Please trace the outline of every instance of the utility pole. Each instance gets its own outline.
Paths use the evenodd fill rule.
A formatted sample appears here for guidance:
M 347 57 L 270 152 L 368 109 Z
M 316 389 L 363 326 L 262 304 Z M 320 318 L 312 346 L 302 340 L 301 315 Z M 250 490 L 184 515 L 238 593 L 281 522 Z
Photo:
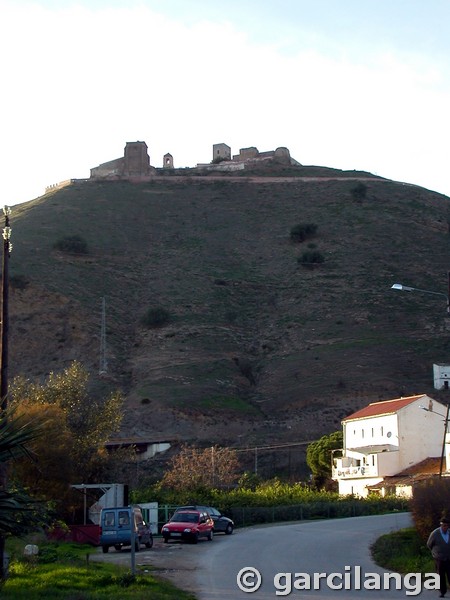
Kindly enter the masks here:
M 7 410 L 8 401 L 7 397 L 8 391 L 8 337 L 9 315 L 9 259 L 12 247 L 10 241 L 11 233 L 11 229 L 9 225 L 9 217 L 11 213 L 11 209 L 6 206 L 3 209 L 5 221 L 5 225 L 2 232 L 3 240 L 2 273 L 2 295 L 1 318 L 1 354 L 0 359 L 1 363 L 0 368 L 0 391 L 1 407 L 2 411 Z
M 4 206 L 3 211 L 5 221 L 2 234 L 3 240 L 2 270 L 1 283 L 1 320 L 0 343 L 1 347 L 0 352 L 0 404 L 1 415 L 3 419 L 2 423 L 2 427 L 7 426 L 8 390 L 8 336 L 9 314 L 9 261 L 12 245 L 10 241 L 11 233 L 11 229 L 9 225 L 9 218 L 11 211 L 10 207 Z M 6 579 L 8 567 L 7 566 L 8 561 L 5 551 L 5 543 L 6 539 L 4 535 L 0 535 L 0 583 Z M 0 465 L 0 490 L 6 492 L 8 484 L 8 475 L 6 462 Z
M 444 433 L 442 447 L 440 463 L 439 477 L 442 478 L 443 473 L 444 469 L 444 462 L 446 443 L 447 432 L 449 420 L 450 405 L 450 401 L 448 404 L 447 402 L 447 407 L 446 414 L 444 422 Z
M 100 347 L 100 357 L 99 374 L 102 375 L 107 373 L 106 343 L 106 305 L 105 296 L 102 299 L 102 311 L 101 324 Z

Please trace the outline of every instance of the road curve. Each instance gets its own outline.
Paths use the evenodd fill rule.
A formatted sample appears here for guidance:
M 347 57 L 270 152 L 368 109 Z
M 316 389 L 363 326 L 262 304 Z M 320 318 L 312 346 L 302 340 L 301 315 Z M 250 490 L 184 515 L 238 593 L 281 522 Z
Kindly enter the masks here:
M 201 554 L 201 559 L 197 564 L 193 586 L 199 600 L 238 600 L 242 598 L 257 600 L 266 600 L 281 597 L 327 599 L 331 596 L 344 600 L 374 599 L 408 597 L 421 583 L 415 580 L 402 581 L 402 589 L 396 591 L 394 582 L 389 589 L 383 589 L 383 574 L 387 572 L 376 566 L 371 559 L 369 546 L 382 534 L 409 526 L 411 522 L 409 513 L 396 514 L 331 520 L 298 522 L 272 526 L 253 527 L 235 531 L 234 535 L 214 540 Z M 309 574 L 313 578 L 315 573 L 342 573 L 342 579 L 331 579 L 332 584 L 353 589 L 330 589 L 323 578 L 320 582 L 320 589 L 314 589 L 312 578 L 309 590 L 305 588 L 304 577 L 302 583 L 303 589 L 294 589 L 295 573 Z M 237 585 L 237 575 L 245 566 L 257 569 L 261 575 L 261 585 L 256 592 L 243 592 Z M 365 589 L 366 576 L 370 573 L 379 574 L 382 590 Z M 420 595 L 420 599 L 437 597 L 437 591 L 425 590 Z M 276 578 L 277 573 L 292 573 L 291 585 L 286 577 Z M 358 578 L 360 590 L 355 589 Z

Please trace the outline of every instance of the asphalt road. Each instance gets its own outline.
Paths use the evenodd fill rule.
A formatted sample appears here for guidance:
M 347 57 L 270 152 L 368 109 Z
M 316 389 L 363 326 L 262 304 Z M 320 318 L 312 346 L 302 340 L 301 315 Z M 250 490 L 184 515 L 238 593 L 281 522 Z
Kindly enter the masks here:
M 381 534 L 407 527 L 410 523 L 410 516 L 406 512 L 388 515 L 308 522 L 298 522 L 280 525 L 256 527 L 238 530 L 226 539 L 216 537 L 213 542 L 200 548 L 202 554 L 198 554 L 192 583 L 199 600 L 238 600 L 242 598 L 258 600 L 264 600 L 282 597 L 327 599 L 331 596 L 344 600 L 396 598 L 419 595 L 421 599 L 438 597 L 438 592 L 433 590 L 422 590 L 422 584 L 419 578 L 401 579 L 402 589 L 395 589 L 395 582 L 391 582 L 389 590 L 382 579 L 385 571 L 376 566 L 371 559 L 369 547 Z M 245 567 L 257 568 L 261 576 L 261 584 L 258 590 L 243 592 L 237 584 L 238 573 Z M 324 577 L 318 580 L 321 589 L 314 589 L 314 573 L 338 574 L 330 579 L 330 587 Z M 257 578 L 247 579 L 247 585 L 252 585 Z M 277 578 L 277 573 L 288 573 Z M 301 589 L 295 589 L 296 580 Z M 365 589 L 370 586 L 382 589 Z M 300 579 L 296 574 L 302 573 Z

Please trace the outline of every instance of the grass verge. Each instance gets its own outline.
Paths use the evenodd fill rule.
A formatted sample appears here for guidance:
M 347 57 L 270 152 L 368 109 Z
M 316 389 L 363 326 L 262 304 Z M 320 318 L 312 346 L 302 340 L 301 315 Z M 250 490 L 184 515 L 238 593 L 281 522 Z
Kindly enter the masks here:
M 195 600 L 195 596 L 177 588 L 170 583 L 157 578 L 150 572 L 138 572 L 134 577 L 128 569 L 105 563 L 89 560 L 89 553 L 92 553 L 92 547 L 75 544 L 45 543 L 39 546 L 39 555 L 29 561 L 23 557 L 23 551 L 19 554 L 18 549 L 26 544 L 11 539 L 8 549 L 11 557 L 8 580 L 0 589 L 1 600 L 33 600 L 40 599 L 63 600 L 142 600 L 150 598 L 154 600 Z
M 373 558 L 378 565 L 382 567 L 402 574 L 411 573 L 435 573 L 435 567 L 430 552 L 423 541 L 419 536 L 415 528 L 408 528 L 396 532 L 384 535 L 377 539 L 371 548 Z

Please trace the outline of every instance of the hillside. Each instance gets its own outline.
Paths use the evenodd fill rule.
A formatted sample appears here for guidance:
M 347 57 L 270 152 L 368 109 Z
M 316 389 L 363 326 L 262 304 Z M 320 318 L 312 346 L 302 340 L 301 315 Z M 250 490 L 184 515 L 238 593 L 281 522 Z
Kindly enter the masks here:
M 309 440 L 339 428 L 341 417 L 371 401 L 422 392 L 440 397 L 433 388 L 432 363 L 449 361 L 449 341 L 444 298 L 390 291 L 394 281 L 445 293 L 450 262 L 449 199 L 434 192 L 361 173 L 306 167 L 292 167 L 279 173 L 269 169 L 240 176 L 200 177 L 188 172 L 138 184 L 123 182 L 79 182 L 13 208 L 10 309 L 10 376 L 22 374 L 35 380 L 79 360 L 92 371 L 92 385 L 100 393 L 119 386 L 125 392 L 127 408 L 122 436 L 184 440 L 199 443 L 227 443 L 238 447 Z M 108 376 L 98 377 L 102 297 L 106 299 Z M 53 249 L 55 241 L 77 234 L 87 241 L 88 253 L 78 256 Z M 140 323 L 148 309 L 159 305 L 170 312 L 169 324 L 153 330 Z M 317 224 L 315 237 L 299 245 L 290 241 L 290 229 L 299 222 Z M 318 250 L 325 258 L 325 263 L 308 269 L 296 260 L 307 249 Z M 356 200 L 351 192 L 360 177 L 368 188 L 365 199 Z

